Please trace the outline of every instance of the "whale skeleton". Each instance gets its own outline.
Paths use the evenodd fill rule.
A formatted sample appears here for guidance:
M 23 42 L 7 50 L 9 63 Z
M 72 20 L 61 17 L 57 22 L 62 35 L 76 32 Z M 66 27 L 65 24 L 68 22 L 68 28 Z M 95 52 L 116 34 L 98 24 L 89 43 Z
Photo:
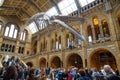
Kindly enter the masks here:
M 81 34 L 76 30 L 65 23 L 66 20 L 68 20 L 68 16 L 51 16 L 51 17 L 46 14 L 47 13 L 41 12 L 43 13 L 38 13 L 31 17 L 28 21 L 29 23 L 33 21 L 39 21 L 39 22 L 41 25 L 43 21 L 44 22 L 44 26 L 49 26 L 48 25 L 48 24 L 57 23 L 61 25 L 65 28 L 67 29 L 76 36 L 77 36 L 77 37 L 80 41 L 84 41 L 85 39 L 83 35 Z M 69 20 L 74 20 L 75 22 L 76 18 L 72 17 L 69 18 L 73 18 Z M 81 18 L 76 19 L 79 20 L 83 21 L 85 19 Z M 67 18 L 66 19 L 64 22 L 63 18 Z M 61 19 L 62 19 L 62 20 L 61 21 Z M 40 23 L 40 21 L 41 21 L 41 22 Z M 48 27 L 46 27 L 46 28 L 47 28 Z

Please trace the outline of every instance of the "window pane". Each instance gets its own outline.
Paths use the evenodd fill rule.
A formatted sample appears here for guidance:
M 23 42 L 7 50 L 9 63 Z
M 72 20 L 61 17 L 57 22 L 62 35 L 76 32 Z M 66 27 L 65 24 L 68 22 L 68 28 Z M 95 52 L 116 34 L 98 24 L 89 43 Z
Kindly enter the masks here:
M 81 3 L 81 7 L 82 7 L 96 0 L 79 0 L 80 5 Z
M 25 31 L 23 35 L 23 40 L 25 40 L 26 36 L 26 35 Z
M 31 22 L 33 23 L 29 24 L 29 28 L 32 33 L 34 33 L 38 31 L 37 26 L 35 23 L 36 22 Z
M 23 32 L 21 32 L 20 40 L 22 40 L 23 34 Z
M 88 42 L 92 42 L 92 37 L 90 36 L 88 36 Z
M 53 7 L 47 11 L 46 14 L 50 16 L 57 15 L 58 15 L 58 13 L 55 7 Z
M 77 7 L 74 1 L 75 0 L 62 0 L 59 4 L 58 2 L 58 7 L 59 7 L 62 13 L 62 15 L 67 15 L 75 11 L 76 9 L 77 11 Z
M 8 36 L 9 28 L 10 27 L 6 27 L 5 33 L 4 36 Z
M 13 38 L 16 38 L 17 36 L 17 32 L 18 32 L 16 28 L 14 34 Z
M 10 30 L 9 37 L 12 37 L 13 35 L 14 29 L 14 27 L 13 23 L 10 27 Z

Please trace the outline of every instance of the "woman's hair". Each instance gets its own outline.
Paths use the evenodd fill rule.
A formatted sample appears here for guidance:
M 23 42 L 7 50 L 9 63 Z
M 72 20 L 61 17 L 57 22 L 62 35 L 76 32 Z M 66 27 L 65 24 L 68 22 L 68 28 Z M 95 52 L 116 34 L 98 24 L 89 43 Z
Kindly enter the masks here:
M 29 78 L 27 79 L 30 80 L 34 80 L 35 78 L 35 69 L 30 69 L 28 73 Z
M 80 69 L 79 72 L 79 73 L 81 76 L 85 76 L 86 74 L 84 69 Z
M 31 62 L 27 62 L 26 65 L 30 67 L 30 68 L 33 67 L 33 63 Z
M 4 75 L 5 80 L 13 79 L 16 80 L 18 76 L 17 70 L 16 66 L 12 65 L 13 66 L 8 66 L 10 67 L 6 68 L 5 77 Z

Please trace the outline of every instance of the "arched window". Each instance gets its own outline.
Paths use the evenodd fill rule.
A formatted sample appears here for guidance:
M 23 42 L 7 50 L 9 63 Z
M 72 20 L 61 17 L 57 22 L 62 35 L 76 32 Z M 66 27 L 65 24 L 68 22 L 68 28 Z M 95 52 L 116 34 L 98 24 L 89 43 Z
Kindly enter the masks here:
M 59 46 L 58 40 L 57 36 L 58 38 L 57 33 L 55 33 L 55 46 L 56 48 L 54 49 L 58 50 Z
M 92 42 L 93 38 L 93 35 L 91 26 L 89 25 L 87 28 L 88 41 L 88 42 Z
M 9 51 L 8 50 L 8 44 L 6 44 L 5 47 L 5 52 Z
M 24 50 L 24 47 L 19 47 L 18 52 L 19 54 L 23 54 Z
M 5 49 L 5 44 L 3 43 L 1 47 L 1 51 L 4 51 Z
M 12 47 L 13 46 L 9 45 L 8 50 L 8 52 L 11 52 Z
M 12 47 L 12 52 L 14 52 L 15 48 L 14 44 Z
M 66 46 L 68 49 L 69 45 L 69 34 L 66 34 Z
M 94 17 L 93 19 L 93 23 L 95 31 L 95 36 L 98 41 L 101 37 L 99 26 L 99 22 L 97 17 Z
M 72 48 L 74 45 L 74 39 L 75 37 L 70 31 L 66 36 L 67 47 L 70 48 Z
M 20 40 L 25 41 L 26 40 L 27 30 L 24 30 L 22 33 L 21 31 Z
M 59 49 L 61 49 L 61 36 L 59 36 L 59 43 L 58 41 L 59 45 Z
M 4 22 L 0 21 L 0 32 L 2 29 L 3 23 Z
M 15 24 L 7 24 L 5 29 L 4 36 L 12 38 L 17 38 L 18 28 Z
M 102 25 L 103 33 L 104 37 L 109 37 L 110 35 L 110 34 L 107 21 L 105 19 L 103 20 L 102 21 Z

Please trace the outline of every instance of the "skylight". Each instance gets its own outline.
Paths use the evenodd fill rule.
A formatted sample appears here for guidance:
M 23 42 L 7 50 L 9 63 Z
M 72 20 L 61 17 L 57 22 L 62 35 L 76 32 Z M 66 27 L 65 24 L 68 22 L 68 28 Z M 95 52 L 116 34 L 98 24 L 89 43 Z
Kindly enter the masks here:
M 76 9 L 77 11 L 77 7 L 74 1 L 75 0 L 62 0 L 59 4 L 58 2 L 58 6 L 62 14 L 63 15 L 67 15 L 75 11 Z
M 0 6 L 2 6 L 4 2 L 4 0 L 0 0 Z
M 47 14 L 50 16 L 57 15 L 58 15 L 58 13 L 55 7 L 53 7 L 49 9 L 46 13 Z
M 29 28 L 32 33 L 34 33 L 38 31 L 37 26 L 35 23 L 36 22 L 33 22 L 29 24 Z
M 79 2 L 81 6 L 82 7 L 96 0 L 79 0 Z

